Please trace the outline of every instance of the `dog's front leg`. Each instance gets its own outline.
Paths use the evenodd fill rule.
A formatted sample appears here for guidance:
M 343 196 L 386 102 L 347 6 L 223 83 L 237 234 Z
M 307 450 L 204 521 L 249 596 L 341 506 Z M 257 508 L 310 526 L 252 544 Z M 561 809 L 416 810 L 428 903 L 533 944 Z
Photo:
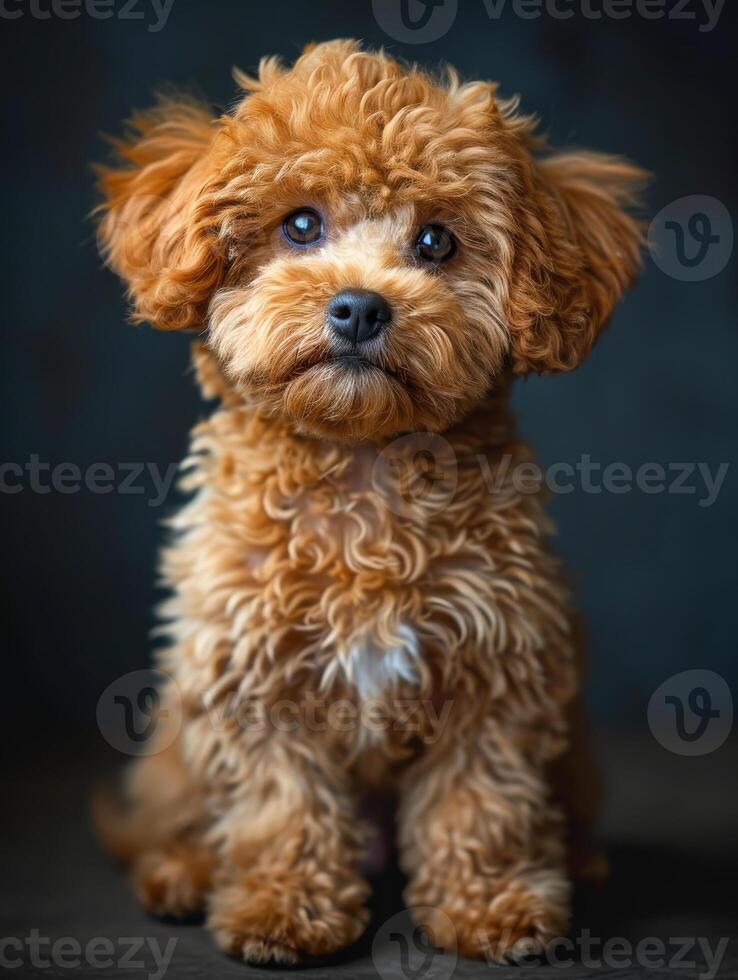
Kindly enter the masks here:
M 568 928 L 570 889 L 565 872 L 564 828 L 560 813 L 550 804 L 543 763 L 534 761 L 538 753 L 530 751 L 530 735 L 487 718 L 471 724 L 468 718 L 463 732 L 450 732 L 406 774 L 400 817 L 400 841 L 403 866 L 411 879 L 405 897 L 418 923 L 426 928 L 436 945 L 473 957 L 502 962 L 517 953 L 540 951 Z
M 357 870 L 365 835 L 355 815 L 344 774 L 310 734 L 273 732 L 256 742 L 224 746 L 224 756 L 232 754 L 227 783 L 222 786 L 217 804 L 221 815 L 214 829 L 219 858 L 210 905 L 209 924 L 220 946 L 228 952 L 252 962 L 298 963 L 307 957 L 332 953 L 356 940 L 363 931 L 368 917 L 364 904 L 369 888 Z

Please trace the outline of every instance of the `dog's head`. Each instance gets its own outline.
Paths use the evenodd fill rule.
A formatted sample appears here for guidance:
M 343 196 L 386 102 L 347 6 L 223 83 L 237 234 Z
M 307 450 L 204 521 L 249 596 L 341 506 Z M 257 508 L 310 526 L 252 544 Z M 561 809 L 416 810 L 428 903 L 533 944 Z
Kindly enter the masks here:
M 217 119 L 196 103 L 169 100 L 134 120 L 133 132 L 116 146 L 126 166 L 102 170 L 101 242 L 110 263 L 127 280 L 135 319 L 166 329 L 206 329 L 211 347 L 234 387 L 300 430 L 349 440 L 374 439 L 409 430 L 442 431 L 468 412 L 489 389 L 513 373 L 569 371 L 585 357 L 638 266 L 641 231 L 626 211 L 643 173 L 620 159 L 592 153 L 547 154 L 515 101 L 500 101 L 490 83 L 461 84 L 452 72 L 443 84 L 384 55 L 362 52 L 354 42 L 339 41 L 308 48 L 289 71 L 270 59 L 261 64 L 258 80 L 237 76 L 246 94 L 234 111 Z

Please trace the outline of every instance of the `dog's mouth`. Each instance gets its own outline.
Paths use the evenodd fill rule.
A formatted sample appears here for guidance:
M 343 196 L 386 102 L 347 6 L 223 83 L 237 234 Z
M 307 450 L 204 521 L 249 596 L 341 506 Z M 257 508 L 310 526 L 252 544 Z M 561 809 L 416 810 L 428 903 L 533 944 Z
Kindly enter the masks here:
M 338 351 L 324 363 L 334 368 L 342 374 L 354 375 L 360 383 L 363 376 L 370 378 L 382 377 L 409 390 L 414 388 L 408 372 L 399 364 L 389 364 L 381 351 L 371 351 L 367 353 L 361 353 L 357 351 L 342 352 Z
M 407 428 L 413 418 L 414 410 L 412 396 L 394 372 L 365 355 L 354 352 L 336 352 L 296 374 L 282 389 L 280 409 L 292 420 L 308 430 L 333 437 L 353 439 L 372 438 Z
M 339 369 L 347 371 L 360 372 L 380 372 L 391 377 L 395 377 L 394 372 L 359 353 L 350 353 L 348 354 L 340 354 L 330 359 L 327 363 L 335 366 Z
M 402 372 L 390 367 L 379 360 L 357 352 L 337 352 L 330 354 L 307 359 L 291 371 L 288 382 L 318 372 L 324 376 L 332 376 L 337 380 L 352 381 L 360 386 L 365 381 L 384 379 L 406 386 L 408 380 Z

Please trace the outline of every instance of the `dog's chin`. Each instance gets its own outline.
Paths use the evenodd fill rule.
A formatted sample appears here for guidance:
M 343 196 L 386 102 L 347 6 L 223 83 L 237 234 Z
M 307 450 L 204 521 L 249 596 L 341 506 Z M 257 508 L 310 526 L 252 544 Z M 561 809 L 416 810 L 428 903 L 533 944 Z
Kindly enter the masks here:
M 299 373 L 286 385 L 281 402 L 282 412 L 297 428 L 315 435 L 347 441 L 378 440 L 411 428 L 414 420 L 414 407 L 410 394 L 397 377 L 373 363 L 358 356 L 343 356 L 311 366 Z

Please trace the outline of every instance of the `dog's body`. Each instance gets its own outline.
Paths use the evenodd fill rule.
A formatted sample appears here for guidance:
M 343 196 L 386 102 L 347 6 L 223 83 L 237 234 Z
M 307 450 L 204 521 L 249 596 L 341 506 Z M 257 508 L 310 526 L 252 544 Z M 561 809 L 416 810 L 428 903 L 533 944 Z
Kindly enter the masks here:
M 410 881 L 406 898 L 439 943 L 469 955 L 505 958 L 521 938 L 541 946 L 566 929 L 568 915 L 567 828 L 585 829 L 595 788 L 576 697 L 581 665 L 571 615 L 538 494 L 519 492 L 515 467 L 529 458 L 505 403 L 515 373 L 572 368 L 584 357 L 637 265 L 640 229 L 621 211 L 640 172 L 617 160 L 583 153 L 535 161 L 531 125 L 486 85 L 444 85 L 344 41 L 309 49 L 289 73 L 268 61 L 239 109 L 214 123 L 193 105 L 166 104 L 138 123 L 139 134 L 119 149 L 131 168 L 105 172 L 104 244 L 114 266 L 129 282 L 136 318 L 169 328 L 209 326 L 208 342 L 195 353 L 202 389 L 222 404 L 195 432 L 187 485 L 196 494 L 175 521 L 176 541 L 165 553 L 164 574 L 174 593 L 165 610 L 172 642 L 159 658 L 184 713 L 179 733 L 160 727 L 163 750 L 137 762 L 128 774 L 129 813 L 102 822 L 116 854 L 131 863 L 142 899 L 158 913 L 185 915 L 207 906 L 211 926 L 223 948 L 249 959 L 291 962 L 348 945 L 365 928 L 367 887 L 358 869 L 369 832 L 357 816 L 361 794 L 397 794 L 400 855 Z

